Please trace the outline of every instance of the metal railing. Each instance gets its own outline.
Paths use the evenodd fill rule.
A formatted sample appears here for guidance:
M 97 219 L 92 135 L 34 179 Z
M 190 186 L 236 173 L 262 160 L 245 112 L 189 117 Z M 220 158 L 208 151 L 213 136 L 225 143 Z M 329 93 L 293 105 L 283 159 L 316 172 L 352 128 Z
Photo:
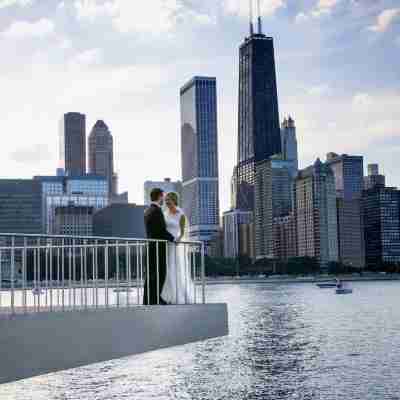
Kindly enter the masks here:
M 141 306 L 145 304 L 163 304 L 161 281 L 169 282 L 169 304 L 182 304 L 205 303 L 205 279 L 204 244 L 200 242 L 181 242 L 174 244 L 163 241 L 109 237 L 83 237 L 0 233 L 0 312 L 9 314 L 35 312 L 83 310 L 97 308 Z M 172 293 L 171 286 L 176 290 L 176 294 Z M 171 258 L 171 252 L 175 253 L 175 258 Z M 179 265 L 175 262 L 178 258 Z

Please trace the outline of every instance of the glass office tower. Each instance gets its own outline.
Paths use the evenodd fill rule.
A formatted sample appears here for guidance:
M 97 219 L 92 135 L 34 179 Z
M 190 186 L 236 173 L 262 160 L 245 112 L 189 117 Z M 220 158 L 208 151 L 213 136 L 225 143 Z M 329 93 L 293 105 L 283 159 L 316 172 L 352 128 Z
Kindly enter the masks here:
M 250 35 L 240 47 L 239 82 L 238 163 L 236 170 L 237 176 L 236 207 L 245 210 L 254 210 L 254 193 L 255 167 L 256 163 L 263 161 L 276 154 L 281 153 L 281 139 L 276 77 L 273 38 L 259 33 Z
M 194 77 L 180 90 L 181 106 L 181 140 L 182 162 L 183 207 L 189 220 L 190 228 L 189 233 L 191 239 L 203 241 L 209 243 L 218 233 L 219 224 L 218 161 L 217 114 L 217 96 L 216 79 L 208 77 Z

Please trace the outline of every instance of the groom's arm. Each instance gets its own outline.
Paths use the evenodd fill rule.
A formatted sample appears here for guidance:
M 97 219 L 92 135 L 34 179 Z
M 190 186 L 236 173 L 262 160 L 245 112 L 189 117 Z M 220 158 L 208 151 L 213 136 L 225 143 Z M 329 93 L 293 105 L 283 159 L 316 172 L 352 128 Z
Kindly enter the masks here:
M 166 240 L 172 242 L 176 241 L 175 240 L 174 236 L 168 232 L 163 214 L 162 215 L 161 209 L 157 214 L 157 220 L 155 221 L 155 225 L 157 228 L 157 236 L 162 240 Z

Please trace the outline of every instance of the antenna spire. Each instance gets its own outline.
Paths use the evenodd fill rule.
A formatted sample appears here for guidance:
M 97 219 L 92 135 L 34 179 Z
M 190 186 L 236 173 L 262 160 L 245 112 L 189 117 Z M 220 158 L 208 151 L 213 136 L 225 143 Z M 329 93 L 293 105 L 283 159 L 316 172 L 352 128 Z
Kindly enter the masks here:
M 263 33 L 262 25 L 262 21 L 261 4 L 261 0 L 257 0 L 257 4 L 258 20 L 258 33 L 261 34 Z
M 253 0 L 249 0 L 250 16 L 250 36 L 253 36 L 254 32 L 253 19 Z

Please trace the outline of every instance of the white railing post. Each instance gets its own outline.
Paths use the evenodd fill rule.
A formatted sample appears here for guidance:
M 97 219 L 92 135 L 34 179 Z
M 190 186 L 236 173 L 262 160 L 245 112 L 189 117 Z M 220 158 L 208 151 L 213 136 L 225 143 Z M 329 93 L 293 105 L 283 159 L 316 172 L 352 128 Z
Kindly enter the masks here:
M 202 302 L 204 305 L 206 301 L 205 292 L 205 246 L 204 241 L 201 245 L 201 277 L 202 283 L 201 281 L 202 287 Z
M 11 247 L 12 245 L 11 252 L 11 312 L 14 316 L 15 312 L 15 285 L 14 281 L 15 277 L 15 239 L 16 238 L 12 237 L 11 242 Z
M 109 247 L 109 243 L 107 239 L 105 247 L 105 267 L 104 271 L 105 277 L 105 305 L 107 309 L 109 307 L 108 288 L 108 283 L 109 263 L 109 251 L 108 253 Z

